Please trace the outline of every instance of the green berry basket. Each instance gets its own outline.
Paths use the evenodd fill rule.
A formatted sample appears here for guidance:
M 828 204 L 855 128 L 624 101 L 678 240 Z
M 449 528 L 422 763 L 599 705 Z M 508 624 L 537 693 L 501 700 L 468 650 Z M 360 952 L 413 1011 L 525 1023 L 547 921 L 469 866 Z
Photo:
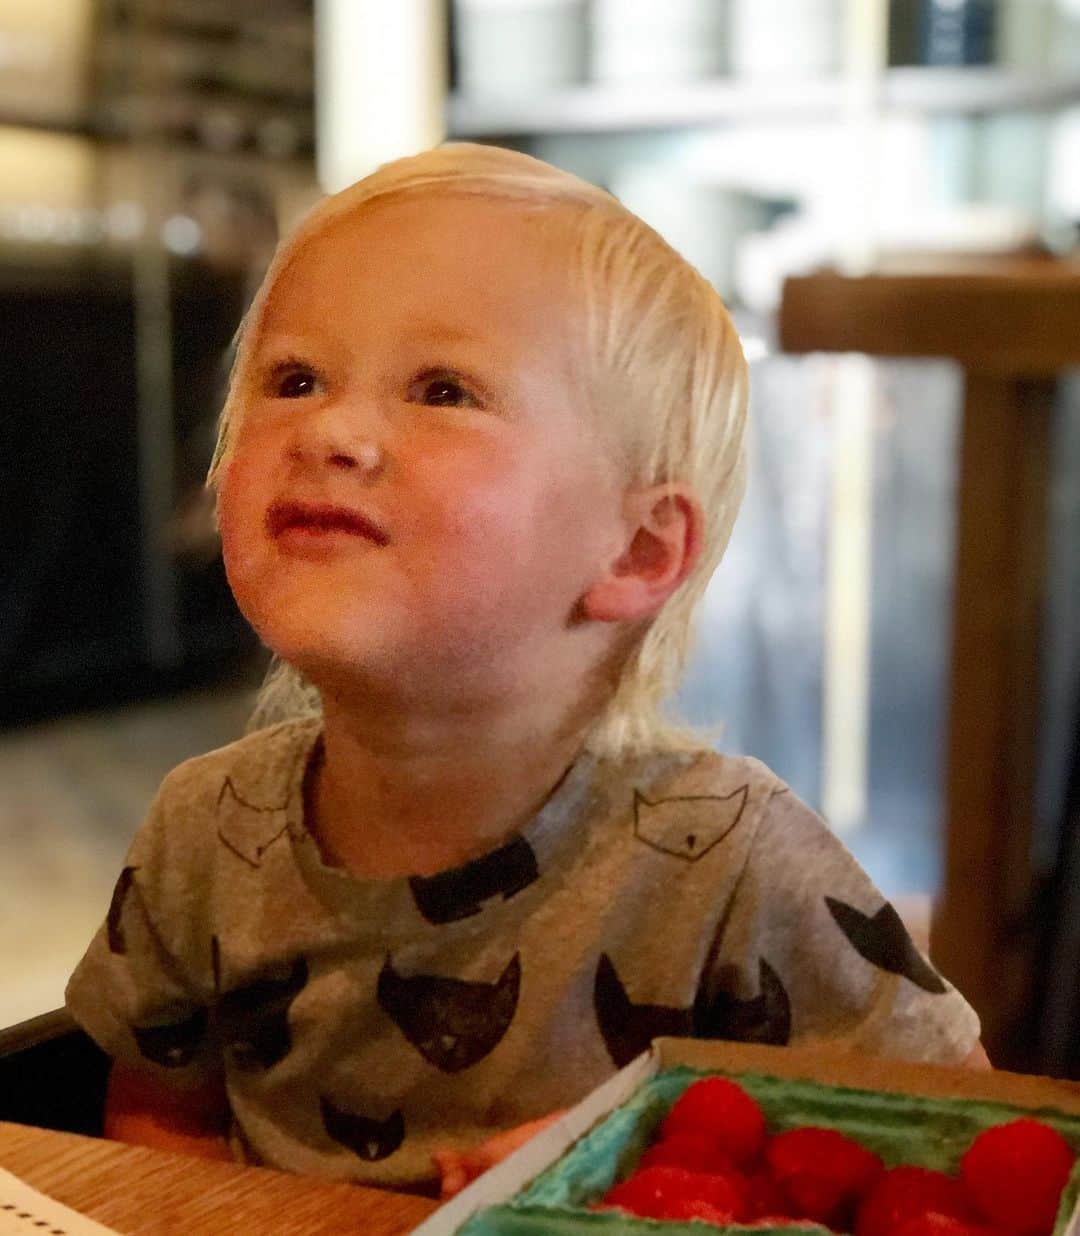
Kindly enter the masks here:
M 826 1229 L 811 1223 L 774 1227 L 736 1224 L 720 1227 L 700 1222 L 664 1222 L 591 1209 L 614 1183 L 626 1178 L 679 1095 L 699 1077 L 720 1074 L 738 1082 L 762 1107 L 770 1134 L 808 1125 L 835 1129 L 855 1138 L 891 1167 L 904 1163 L 955 1174 L 961 1157 L 979 1131 L 1024 1115 L 1033 1117 L 1056 1129 L 1080 1155 L 1080 1086 L 1043 1078 L 906 1064 L 848 1054 L 663 1038 L 559 1121 L 430 1217 L 416 1236 L 538 1236 L 607 1236 L 611 1233 L 646 1236 L 702 1236 L 709 1233 L 752 1236 L 822 1236 Z M 1080 1162 L 1062 1196 L 1053 1236 L 1080 1236 Z

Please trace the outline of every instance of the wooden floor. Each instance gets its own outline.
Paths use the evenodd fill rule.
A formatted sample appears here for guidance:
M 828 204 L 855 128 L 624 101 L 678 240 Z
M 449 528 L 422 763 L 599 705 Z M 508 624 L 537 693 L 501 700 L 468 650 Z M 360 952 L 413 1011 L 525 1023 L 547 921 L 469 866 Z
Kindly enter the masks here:
M 0 854 L 2 858 L 3 896 L 0 900 L 0 1027 L 61 1005 L 65 981 L 106 912 L 126 848 L 163 776 L 179 762 L 240 737 L 255 693 L 251 687 L 232 687 L 199 691 L 105 713 L 83 715 L 0 734 Z

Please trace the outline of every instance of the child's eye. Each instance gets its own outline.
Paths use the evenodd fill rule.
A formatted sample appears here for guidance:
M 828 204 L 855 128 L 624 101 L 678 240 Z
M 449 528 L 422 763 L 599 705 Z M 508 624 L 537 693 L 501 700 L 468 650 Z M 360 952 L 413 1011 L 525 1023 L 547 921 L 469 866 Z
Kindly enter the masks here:
M 409 387 L 407 399 L 430 406 L 451 407 L 480 407 L 480 400 L 467 389 L 455 375 L 441 372 L 429 372 L 418 376 Z
M 290 365 L 286 367 L 277 367 L 272 371 L 269 384 L 270 391 L 274 398 L 291 399 L 303 398 L 317 393 L 319 382 L 317 377 L 313 371 L 303 366 Z

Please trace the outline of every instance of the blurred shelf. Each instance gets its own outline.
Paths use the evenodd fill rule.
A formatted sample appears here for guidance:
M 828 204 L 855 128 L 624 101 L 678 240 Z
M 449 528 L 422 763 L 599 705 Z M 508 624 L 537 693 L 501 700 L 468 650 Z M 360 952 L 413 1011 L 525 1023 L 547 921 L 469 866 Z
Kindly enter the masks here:
M 0 238 L 0 295 L 21 292 L 28 295 L 51 295 L 82 290 L 101 296 L 131 296 L 135 253 L 133 247 L 123 248 L 115 244 L 81 244 L 43 243 L 31 244 L 8 238 Z M 167 257 L 170 289 L 174 295 L 182 295 L 218 281 L 243 278 L 249 268 L 240 257 L 231 262 L 220 258 L 211 263 L 200 255 L 188 257 L 169 253 Z
M 1080 105 L 1080 71 L 1070 75 L 1062 74 L 1010 73 L 992 67 L 972 68 L 961 69 L 929 68 L 899 68 L 888 70 L 883 83 L 882 104 L 888 109 L 934 112 L 994 112 L 1016 110 L 1051 110 L 1065 106 Z
M 313 0 L 262 0 L 257 4 L 247 0 L 225 3 L 221 0 L 158 0 L 154 6 L 142 5 L 142 0 L 112 0 L 108 6 L 113 22 L 122 27 L 138 18 L 145 21 L 150 27 L 187 36 L 199 36 L 232 41 L 238 33 L 268 30 L 279 38 L 284 33 L 297 43 L 310 46 L 313 42 L 311 12 Z
M 88 115 L 59 119 L 0 109 L 0 129 L 14 128 L 44 133 L 95 139 L 103 136 L 103 127 Z
M 460 138 L 525 136 L 533 134 L 592 133 L 702 126 L 728 121 L 779 120 L 834 120 L 852 107 L 851 84 L 839 77 L 801 79 L 721 79 L 682 83 L 643 83 L 618 86 L 582 85 L 551 94 L 514 98 L 471 98 L 453 94 L 448 101 L 447 117 L 450 136 Z M 1080 103 L 1080 76 L 1046 76 L 1006 73 L 998 68 L 902 68 L 890 69 L 881 80 L 879 103 L 884 109 L 946 113 L 1052 109 Z
M 451 138 L 515 137 L 535 134 L 594 133 L 698 127 L 725 122 L 812 120 L 837 120 L 852 108 L 851 86 L 843 78 L 820 78 L 759 80 L 729 79 L 613 86 L 583 85 L 519 98 L 450 96 L 447 101 L 447 128 Z M 880 83 L 879 105 L 885 110 L 936 113 L 973 113 L 1018 110 L 1049 110 L 1080 105 L 1080 75 L 1049 77 L 1007 74 L 995 69 L 898 68 L 889 70 Z M 116 124 L 89 115 L 65 121 L 0 111 L 0 126 L 79 136 L 121 139 Z M 276 102 L 286 114 L 295 100 L 252 96 L 244 102 Z M 218 102 L 210 92 L 202 100 L 208 107 Z
M 185 136 L 163 132 L 155 135 L 156 141 L 171 161 L 182 166 L 203 166 L 242 173 L 291 174 L 310 172 L 314 177 L 314 146 L 309 142 L 289 154 L 273 155 L 261 151 L 250 140 L 235 149 L 216 149 Z M 88 121 L 66 123 L 43 121 L 0 112 L 0 130 L 16 129 L 31 133 L 78 138 L 93 144 L 101 152 L 130 153 L 135 147 L 136 140 L 132 134 L 121 132 L 113 125 Z

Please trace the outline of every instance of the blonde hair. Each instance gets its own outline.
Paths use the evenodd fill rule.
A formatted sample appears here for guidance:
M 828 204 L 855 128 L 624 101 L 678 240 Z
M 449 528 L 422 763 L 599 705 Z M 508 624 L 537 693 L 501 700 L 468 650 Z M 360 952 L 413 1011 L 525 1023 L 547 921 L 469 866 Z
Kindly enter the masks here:
M 623 447 L 632 484 L 683 484 L 701 501 L 705 514 L 704 548 L 698 564 L 626 657 L 609 700 L 587 736 L 586 745 L 598 755 L 614 757 L 648 749 L 690 749 L 702 746 L 702 737 L 662 716 L 662 704 L 680 682 L 691 644 L 695 611 L 728 543 L 745 487 L 744 429 L 748 394 L 748 370 L 734 326 L 715 288 L 652 229 L 602 189 L 529 156 L 499 147 L 452 143 L 390 164 L 316 205 L 279 248 L 238 332 L 237 348 L 207 484 L 213 488 L 231 447 L 230 433 L 270 289 L 305 244 L 335 220 L 372 202 L 423 194 L 470 195 L 558 212 L 566 220 L 568 273 L 576 280 L 586 314 L 585 364 L 588 401 Z M 290 665 L 275 660 L 257 700 L 249 730 L 292 716 L 317 715 L 321 707 L 317 690 Z

